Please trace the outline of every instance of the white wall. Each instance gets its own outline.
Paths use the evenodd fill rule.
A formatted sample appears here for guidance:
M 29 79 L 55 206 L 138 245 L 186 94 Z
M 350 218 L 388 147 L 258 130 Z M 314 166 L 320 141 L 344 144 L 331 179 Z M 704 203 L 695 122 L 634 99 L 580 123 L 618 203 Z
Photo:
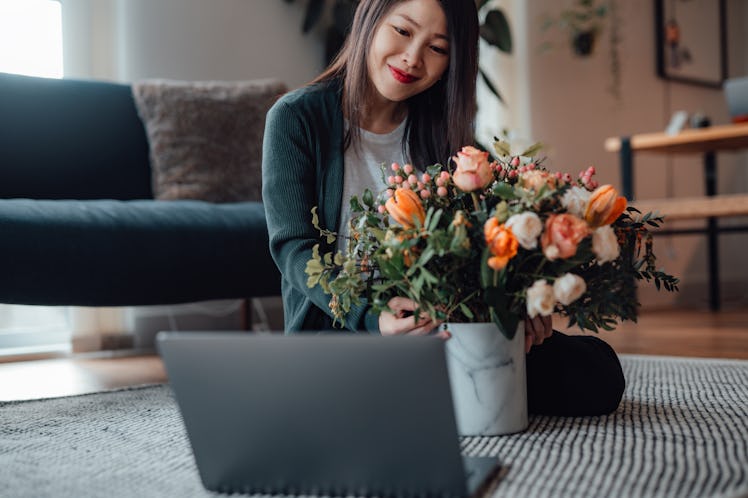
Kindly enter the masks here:
M 125 82 L 146 78 L 166 78 L 188 80 L 238 80 L 277 77 L 291 87 L 302 85 L 321 71 L 323 63 L 323 43 L 316 33 L 302 34 L 300 28 L 302 22 L 304 2 L 288 3 L 281 0 L 62 0 L 67 37 L 65 47 L 66 76 L 99 78 Z

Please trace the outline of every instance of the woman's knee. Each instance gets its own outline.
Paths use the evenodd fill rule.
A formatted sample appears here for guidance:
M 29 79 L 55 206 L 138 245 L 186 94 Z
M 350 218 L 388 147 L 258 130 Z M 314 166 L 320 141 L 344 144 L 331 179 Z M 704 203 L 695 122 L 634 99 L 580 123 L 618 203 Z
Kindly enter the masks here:
M 554 331 L 553 336 L 540 346 L 533 347 L 527 358 L 528 388 L 528 399 L 530 412 L 537 414 L 578 416 L 583 415 L 601 415 L 615 411 L 621 400 L 625 386 L 625 381 L 619 360 L 616 354 L 608 344 L 596 337 L 588 336 L 568 336 Z

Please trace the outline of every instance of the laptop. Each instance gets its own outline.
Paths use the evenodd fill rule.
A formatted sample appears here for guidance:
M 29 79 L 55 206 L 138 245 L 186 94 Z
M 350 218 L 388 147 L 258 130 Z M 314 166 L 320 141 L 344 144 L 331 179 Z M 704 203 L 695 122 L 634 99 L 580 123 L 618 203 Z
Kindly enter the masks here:
M 263 333 L 191 332 L 160 332 L 156 339 L 183 419 L 203 485 L 209 490 L 223 492 L 344 496 L 428 496 L 461 497 L 482 495 L 491 492 L 504 471 L 497 458 L 461 456 L 442 340 L 434 337 L 386 337 L 340 333 L 291 335 Z
M 729 79 L 724 82 L 724 93 L 729 113 L 734 123 L 748 122 L 748 76 Z

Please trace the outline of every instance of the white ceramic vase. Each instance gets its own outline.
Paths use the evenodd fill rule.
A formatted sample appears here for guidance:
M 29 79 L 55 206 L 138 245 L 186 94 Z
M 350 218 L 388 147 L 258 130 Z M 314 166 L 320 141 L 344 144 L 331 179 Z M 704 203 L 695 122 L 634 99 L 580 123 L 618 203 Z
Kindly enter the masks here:
M 483 436 L 509 434 L 527 429 L 528 419 L 524 338 L 524 323 L 520 322 L 513 340 L 508 340 L 495 323 L 486 323 L 449 323 L 446 327 L 452 334 L 452 338 L 446 342 L 447 363 L 458 430 L 460 436 Z

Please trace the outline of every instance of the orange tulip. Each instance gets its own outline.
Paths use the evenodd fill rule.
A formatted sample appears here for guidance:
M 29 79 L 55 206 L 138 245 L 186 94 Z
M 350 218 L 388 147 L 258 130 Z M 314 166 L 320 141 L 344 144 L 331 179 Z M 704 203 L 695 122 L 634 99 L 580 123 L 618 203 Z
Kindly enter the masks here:
M 421 201 L 416 193 L 408 189 L 399 188 L 395 190 L 394 195 L 387 200 L 385 204 L 385 208 L 392 218 L 406 229 L 412 228 L 416 226 L 416 219 L 422 227 L 425 219 L 425 212 Z
M 585 211 L 584 218 L 591 227 L 595 228 L 613 223 L 623 212 L 626 208 L 627 202 L 624 197 L 618 196 L 618 192 L 610 185 L 603 185 L 596 189 L 591 195 Z
M 500 223 L 495 217 L 491 217 L 484 225 L 484 234 L 487 246 L 493 256 L 489 258 L 487 262 L 490 267 L 495 270 L 501 270 L 508 264 L 509 260 L 517 254 L 519 244 L 511 229 Z

